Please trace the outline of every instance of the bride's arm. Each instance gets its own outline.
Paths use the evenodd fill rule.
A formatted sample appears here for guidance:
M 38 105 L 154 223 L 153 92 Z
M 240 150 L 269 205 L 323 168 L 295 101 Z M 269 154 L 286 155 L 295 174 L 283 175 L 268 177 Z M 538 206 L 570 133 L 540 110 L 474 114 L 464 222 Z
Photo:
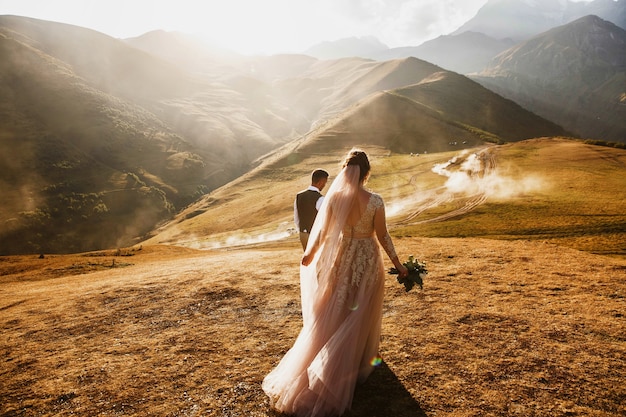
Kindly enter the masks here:
M 401 263 L 396 253 L 394 245 L 387 229 L 385 209 L 383 204 L 376 208 L 374 219 L 375 232 L 378 240 L 399 273 L 401 277 L 408 276 L 408 269 Z
M 314 244 L 315 245 L 311 245 L 310 250 L 304 254 L 301 260 L 301 264 L 305 266 L 308 266 L 312 261 L 319 245 L 319 237 L 317 238 Z
M 324 241 L 326 231 L 323 227 L 317 236 L 317 237 L 313 243 L 308 245 L 304 254 L 301 260 L 301 265 L 307 266 L 311 263 L 319 247 L 320 243 Z M 330 213 L 332 214 L 332 210 Z

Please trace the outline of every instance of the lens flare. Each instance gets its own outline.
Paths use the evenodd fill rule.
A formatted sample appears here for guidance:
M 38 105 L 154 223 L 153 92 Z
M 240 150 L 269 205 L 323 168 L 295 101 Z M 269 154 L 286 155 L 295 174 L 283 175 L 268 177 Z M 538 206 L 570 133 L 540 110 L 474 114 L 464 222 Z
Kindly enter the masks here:
M 375 367 L 376 367 L 382 364 L 382 358 L 377 356 L 373 358 L 372 359 L 370 362 L 371 365 Z

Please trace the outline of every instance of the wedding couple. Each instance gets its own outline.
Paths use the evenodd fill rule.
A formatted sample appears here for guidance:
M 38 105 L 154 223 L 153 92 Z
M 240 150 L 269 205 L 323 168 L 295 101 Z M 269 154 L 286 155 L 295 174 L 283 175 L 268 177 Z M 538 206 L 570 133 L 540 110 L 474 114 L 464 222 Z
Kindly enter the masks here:
M 301 295 L 303 326 L 293 345 L 280 362 L 265 378 L 262 386 L 272 405 L 278 411 L 301 417 L 339 416 L 350 408 L 356 384 L 364 381 L 380 361 L 378 351 L 381 329 L 385 275 L 381 247 L 391 260 L 402 278 L 408 275 L 407 269 L 399 260 L 387 229 L 384 204 L 381 196 L 364 189 L 370 173 L 370 162 L 365 152 L 353 148 L 346 157 L 340 172 L 332 183 L 325 198 L 320 196 L 328 178 L 328 173 L 314 171 L 310 189 L 298 194 L 295 203 L 295 219 L 301 233 L 304 251 L 300 266 Z M 311 207 L 319 201 L 319 207 L 315 213 Z

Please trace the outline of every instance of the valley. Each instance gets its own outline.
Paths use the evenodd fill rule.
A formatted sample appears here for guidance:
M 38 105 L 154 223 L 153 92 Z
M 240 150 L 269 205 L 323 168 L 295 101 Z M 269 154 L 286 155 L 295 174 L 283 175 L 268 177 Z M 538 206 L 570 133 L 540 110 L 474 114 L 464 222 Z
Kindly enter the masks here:
M 523 41 L 503 53 L 508 66 L 495 62 L 478 75 L 464 76 L 413 56 L 378 61 L 357 56 L 326 61 L 302 54 L 250 57 L 209 50 L 183 34 L 158 31 L 123 41 L 80 27 L 17 16 L 0 16 L 0 47 L 3 55 L 0 115 L 5 121 L 0 129 L 0 185 L 6 197 L 0 212 L 0 254 L 49 253 L 73 253 L 134 245 L 152 236 L 155 230 L 204 197 L 253 170 L 269 156 L 297 147 L 304 152 L 325 142 L 324 154 L 346 146 L 376 146 L 398 154 L 446 152 L 544 137 L 580 138 L 620 149 L 623 71 L 619 59 L 605 59 L 603 55 L 589 55 L 587 50 L 608 50 L 610 56 L 621 57 L 623 28 L 590 16 L 541 34 L 532 44 Z M 552 62 L 556 69 L 565 68 L 592 76 L 569 76 L 566 83 L 554 90 L 551 83 L 561 83 L 558 71 L 534 71 L 544 66 L 540 45 L 550 45 L 557 57 L 560 50 L 577 50 L 575 56 L 596 56 L 589 60 Z M 521 52 L 536 57 L 530 62 L 514 63 Z M 536 107 L 537 101 L 547 103 L 545 109 L 558 107 L 559 115 Z M 517 80 L 515 85 L 494 84 L 495 80 Z M 578 95 L 591 89 L 595 92 L 582 102 Z M 548 91 L 557 91 L 548 101 L 539 98 Z M 519 97 L 514 91 L 526 92 L 533 97 Z M 539 87 L 530 88 L 523 79 Z
M 624 132 L 624 29 L 618 19 L 625 0 L 579 4 L 491 0 L 462 30 L 415 48 L 388 49 L 374 42 L 380 56 L 340 56 L 324 59 L 306 55 L 245 56 L 209 49 L 183 34 L 157 31 L 124 41 L 81 27 L 18 16 L 0 16 L 0 244 L 0 378 L 0 415 L 240 416 L 277 417 L 261 388 L 263 378 L 291 346 L 301 327 L 299 263 L 302 253 L 293 222 L 293 198 L 308 185 L 314 168 L 327 169 L 331 185 L 345 152 L 356 146 L 368 152 L 373 168 L 367 187 L 384 198 L 389 230 L 401 259 L 413 255 L 428 265 L 424 288 L 406 292 L 391 274 L 386 281 L 380 366 L 358 390 L 347 417 L 572 416 L 626 416 L 626 155 Z M 522 7 L 527 28 L 541 27 L 541 33 L 513 33 L 520 15 L 506 11 Z M 558 27 L 542 7 L 569 7 Z M 332 56 L 332 43 L 314 50 Z M 508 29 L 491 26 L 506 19 Z

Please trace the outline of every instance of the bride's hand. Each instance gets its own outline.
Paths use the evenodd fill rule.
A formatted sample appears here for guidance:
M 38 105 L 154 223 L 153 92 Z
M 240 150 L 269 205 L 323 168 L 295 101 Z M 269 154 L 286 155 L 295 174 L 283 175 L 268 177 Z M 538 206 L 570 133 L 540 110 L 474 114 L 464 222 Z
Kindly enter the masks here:
M 313 258 L 313 254 L 304 254 L 302 258 L 301 263 L 302 265 L 307 266 L 311 263 Z
M 400 264 L 396 269 L 398 270 L 399 278 L 405 278 L 409 275 L 409 271 L 408 270 L 404 265 Z

